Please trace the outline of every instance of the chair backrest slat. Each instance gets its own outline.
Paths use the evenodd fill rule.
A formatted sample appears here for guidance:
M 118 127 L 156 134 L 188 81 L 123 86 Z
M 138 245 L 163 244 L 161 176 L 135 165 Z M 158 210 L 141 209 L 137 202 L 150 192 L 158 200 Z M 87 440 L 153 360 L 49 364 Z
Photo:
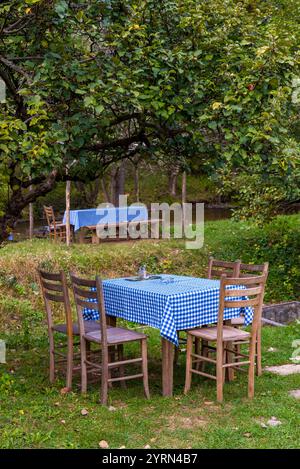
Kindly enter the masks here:
M 45 294 L 46 299 L 52 301 L 57 302 L 64 303 L 64 296 L 62 295 L 58 295 L 50 294 L 49 292 L 45 291 L 44 296 Z
M 227 308 L 243 308 L 251 306 L 251 307 L 257 305 L 259 301 L 259 299 L 257 298 L 254 298 L 252 299 L 231 300 L 225 300 L 224 303 L 224 307 Z
M 40 275 L 43 280 L 49 280 L 59 282 L 61 281 L 61 273 L 52 273 L 41 270 L 39 270 Z
M 234 262 L 219 260 L 215 259 L 212 257 L 210 257 L 208 267 L 208 278 L 211 279 L 213 278 L 220 279 L 222 275 L 226 275 L 226 277 L 238 277 L 239 267 L 239 265 L 241 261 L 238 260 Z
M 74 291 L 78 297 L 81 297 L 93 299 L 97 299 L 97 291 L 92 291 L 91 289 L 85 290 L 87 289 L 80 288 L 76 285 L 73 286 Z
M 211 277 L 221 278 L 221 275 L 226 275 L 226 277 L 232 277 L 233 275 L 233 271 L 231 270 L 216 269 L 212 269 L 211 272 Z
M 63 286 L 61 284 L 48 282 L 44 281 L 43 280 L 43 285 L 46 290 L 61 292 L 63 292 Z
M 252 264 L 240 263 L 239 270 L 239 277 L 245 278 L 245 277 L 249 278 L 251 276 L 264 275 L 268 275 L 268 269 L 269 265 L 267 261 L 265 263 L 258 265 L 256 264 Z
M 77 285 L 83 287 L 87 287 L 96 288 L 96 285 L 95 280 L 82 278 L 76 277 L 75 275 L 71 274 L 72 283 L 73 285 Z
M 76 302 L 81 308 L 86 308 L 94 310 L 98 310 L 99 312 L 99 307 L 98 303 L 81 299 L 82 298 L 77 297 Z
M 240 289 L 226 289 L 226 297 L 231 296 L 235 297 L 248 296 L 258 295 L 259 294 L 261 290 L 260 287 L 251 287 L 251 285 L 250 284 L 250 288 Z

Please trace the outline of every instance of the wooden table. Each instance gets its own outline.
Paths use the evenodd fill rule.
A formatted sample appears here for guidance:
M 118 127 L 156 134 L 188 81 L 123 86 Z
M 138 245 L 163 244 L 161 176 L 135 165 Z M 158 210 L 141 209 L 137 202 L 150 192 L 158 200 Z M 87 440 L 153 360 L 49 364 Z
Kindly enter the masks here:
M 161 274 L 159 278 L 154 277 L 145 283 L 131 278 L 103 279 L 103 287 L 106 313 L 115 319 L 119 318 L 139 324 L 152 327 L 160 330 L 162 349 L 162 395 L 167 396 L 172 396 L 173 388 L 174 344 L 178 342 L 178 332 L 209 324 L 216 324 L 218 316 L 219 292 L 219 281 L 215 280 L 184 276 Z M 239 307 L 224 312 L 224 320 L 228 320 L 242 314 Z M 253 310 L 245 311 L 245 320 L 252 322 Z M 94 311 L 86 311 L 93 315 L 93 319 L 98 319 L 94 315 Z

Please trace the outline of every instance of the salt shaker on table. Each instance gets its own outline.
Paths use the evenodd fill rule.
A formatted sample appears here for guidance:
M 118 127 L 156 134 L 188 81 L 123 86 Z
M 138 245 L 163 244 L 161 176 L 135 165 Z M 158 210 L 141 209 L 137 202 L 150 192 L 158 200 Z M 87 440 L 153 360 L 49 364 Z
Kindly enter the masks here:
M 147 276 L 146 269 L 144 265 L 140 266 L 140 267 L 138 271 L 138 275 L 140 279 L 145 279 Z

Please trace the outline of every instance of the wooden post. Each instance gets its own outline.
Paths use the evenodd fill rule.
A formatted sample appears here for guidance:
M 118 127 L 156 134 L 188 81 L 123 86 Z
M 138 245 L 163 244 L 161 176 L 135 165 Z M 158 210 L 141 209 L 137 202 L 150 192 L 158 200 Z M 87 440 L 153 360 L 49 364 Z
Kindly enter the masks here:
M 70 222 L 70 198 L 71 186 L 71 182 L 72 181 L 68 180 L 66 182 L 66 242 L 67 246 L 70 246 L 71 237 Z
M 138 163 L 135 164 L 134 172 L 134 176 L 135 194 L 136 202 L 139 202 L 140 197 L 140 193 L 139 176 L 139 170 Z
M 186 172 L 185 170 L 182 174 L 182 201 L 183 225 L 183 229 L 185 228 L 186 214 L 186 209 L 185 205 L 186 201 L 186 183 L 187 177 Z
M 32 239 L 33 237 L 34 221 L 33 204 L 34 203 L 30 203 L 29 206 L 29 238 Z M 29 188 L 30 192 L 33 189 L 31 185 Z

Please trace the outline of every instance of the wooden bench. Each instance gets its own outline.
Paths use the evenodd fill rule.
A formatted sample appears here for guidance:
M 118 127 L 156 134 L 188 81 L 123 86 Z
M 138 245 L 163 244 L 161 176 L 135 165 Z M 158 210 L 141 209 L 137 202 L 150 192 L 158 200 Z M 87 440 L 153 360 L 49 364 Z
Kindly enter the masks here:
M 101 240 L 97 234 L 97 228 L 101 227 L 100 228 L 104 230 L 115 229 L 116 231 L 121 229 L 125 227 L 127 232 L 128 227 L 136 227 L 140 224 L 140 227 L 145 226 L 150 226 L 151 234 L 158 238 L 159 230 L 159 225 L 160 219 L 149 219 L 147 220 L 143 220 L 126 222 L 112 223 L 106 223 L 83 227 L 92 232 L 92 244 L 99 244 Z M 79 232 L 79 243 L 83 243 L 85 238 L 85 234 L 83 228 Z M 123 240 L 126 237 L 122 237 Z

